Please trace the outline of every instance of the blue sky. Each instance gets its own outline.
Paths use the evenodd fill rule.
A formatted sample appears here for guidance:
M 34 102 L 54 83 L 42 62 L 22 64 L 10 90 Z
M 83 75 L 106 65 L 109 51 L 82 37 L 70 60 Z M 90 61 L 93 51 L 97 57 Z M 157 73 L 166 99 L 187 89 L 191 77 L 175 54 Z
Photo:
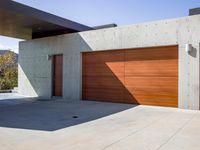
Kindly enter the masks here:
M 43 10 L 62 17 L 90 26 L 103 25 L 103 24 L 116 23 L 120 26 L 125 25 L 140 23 L 150 21 L 165 19 L 174 18 L 185 16 L 187 16 L 189 8 L 200 7 L 200 0 L 42 0 L 38 1 L 34 0 L 15 0 L 18 2 Z M 17 46 L 19 40 L 2 37 L 0 35 L 0 49 L 5 48 L 12 48 L 17 52 L 18 47 Z

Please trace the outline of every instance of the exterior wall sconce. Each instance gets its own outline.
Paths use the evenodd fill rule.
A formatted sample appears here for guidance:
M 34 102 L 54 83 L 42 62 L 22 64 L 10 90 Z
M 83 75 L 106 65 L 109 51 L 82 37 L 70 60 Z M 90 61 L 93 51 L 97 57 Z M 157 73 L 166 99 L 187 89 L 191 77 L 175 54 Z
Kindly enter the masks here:
M 48 61 L 52 60 L 52 55 L 47 55 L 47 59 Z
M 192 44 L 186 44 L 185 50 L 187 53 L 191 53 L 193 50 Z

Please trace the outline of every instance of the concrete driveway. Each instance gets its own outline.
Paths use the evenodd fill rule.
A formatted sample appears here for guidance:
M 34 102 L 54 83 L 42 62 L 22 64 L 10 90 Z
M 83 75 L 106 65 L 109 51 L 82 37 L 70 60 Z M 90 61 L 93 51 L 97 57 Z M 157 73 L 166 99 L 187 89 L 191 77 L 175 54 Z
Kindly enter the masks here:
M 6 105 L 0 101 L 0 149 L 5 150 L 75 150 L 154 150 L 199 150 L 200 146 L 200 111 L 195 111 L 181 110 L 173 108 L 168 108 L 148 106 L 138 106 L 122 104 L 101 103 L 95 102 L 89 102 L 47 101 L 38 101 L 35 99 L 27 103 L 25 97 L 21 102 L 13 105 Z

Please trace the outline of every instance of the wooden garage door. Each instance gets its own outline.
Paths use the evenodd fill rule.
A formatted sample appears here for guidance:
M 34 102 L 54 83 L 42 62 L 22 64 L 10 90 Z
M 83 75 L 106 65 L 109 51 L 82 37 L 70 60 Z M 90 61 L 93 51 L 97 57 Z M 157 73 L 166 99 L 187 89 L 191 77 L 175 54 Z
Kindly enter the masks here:
M 170 106 L 177 107 L 178 103 L 178 46 L 169 46 L 167 47 L 143 48 L 138 49 L 120 50 L 111 51 L 93 52 L 83 53 L 82 57 L 83 57 L 82 98 L 85 100 L 93 100 L 100 101 L 117 102 L 150 105 L 166 106 Z

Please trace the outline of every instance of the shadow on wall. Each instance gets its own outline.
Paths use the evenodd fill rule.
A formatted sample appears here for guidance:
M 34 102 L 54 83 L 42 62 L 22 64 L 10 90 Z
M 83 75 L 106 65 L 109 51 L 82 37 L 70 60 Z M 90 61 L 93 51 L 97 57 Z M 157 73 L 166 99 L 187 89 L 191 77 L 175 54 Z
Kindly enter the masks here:
M 84 50 L 92 51 L 92 49 L 82 37 L 79 33 L 75 34 L 70 34 L 52 37 L 38 39 L 32 40 L 25 42 L 20 43 L 19 60 L 19 93 L 28 96 L 36 96 L 42 99 L 49 98 L 52 96 L 52 59 L 48 60 L 47 57 L 49 55 L 63 54 L 63 59 L 64 63 L 63 66 L 64 76 L 63 83 L 65 83 L 65 80 L 70 79 L 65 76 L 74 77 L 80 77 L 80 63 L 78 63 L 81 56 L 81 52 Z M 72 89 L 77 88 L 76 91 L 80 90 L 80 86 L 76 79 L 76 82 L 67 86 L 73 85 L 73 87 L 67 89 Z M 67 94 L 71 99 L 74 95 L 67 90 L 62 92 Z
M 25 62 L 26 61 L 21 61 L 19 58 L 18 71 L 18 93 L 23 95 L 28 96 L 36 97 L 39 95 L 36 92 L 36 87 L 35 89 L 33 85 L 35 84 L 32 83 L 33 81 L 32 75 L 30 73 L 26 73 L 29 72 L 29 71 L 32 66 L 30 66 L 28 67 Z M 29 61 L 28 59 L 27 61 Z
M 23 129 L 37 130 L 48 131 L 53 131 L 61 129 L 80 124 L 95 120 L 104 117 L 135 107 L 134 105 L 120 104 L 103 103 L 93 102 L 85 102 L 81 101 L 77 103 L 71 103 L 63 101 L 38 101 L 36 100 L 27 102 L 27 99 L 17 99 L 21 102 L 16 105 L 16 100 L 14 101 L 15 105 L 11 105 L 12 100 L 9 101 L 6 106 L 4 101 L 2 104 L 0 100 L 0 127 L 16 128 Z M 22 103 L 23 100 L 26 103 Z

